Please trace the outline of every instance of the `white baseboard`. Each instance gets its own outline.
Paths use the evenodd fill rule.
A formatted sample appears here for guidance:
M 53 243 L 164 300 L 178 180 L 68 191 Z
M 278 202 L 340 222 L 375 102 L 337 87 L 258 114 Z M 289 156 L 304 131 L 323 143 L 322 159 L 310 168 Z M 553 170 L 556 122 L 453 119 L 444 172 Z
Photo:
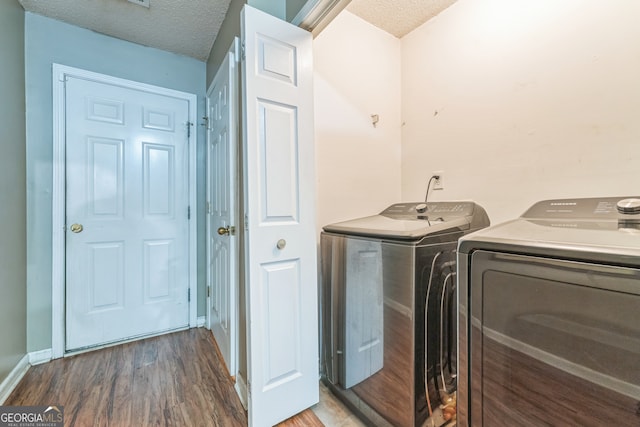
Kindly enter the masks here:
M 205 316 L 201 316 L 197 318 L 197 327 L 204 327 L 206 322 L 206 318 Z
M 4 379 L 0 385 L 0 404 L 3 404 L 24 376 L 29 368 L 29 356 L 25 355 L 18 363 L 5 379 Z
M 248 410 L 247 389 L 246 381 L 238 371 L 236 376 L 235 389 L 245 410 Z
M 32 366 L 48 362 L 52 360 L 52 349 L 46 349 L 38 351 L 28 353 L 29 358 L 29 362 Z

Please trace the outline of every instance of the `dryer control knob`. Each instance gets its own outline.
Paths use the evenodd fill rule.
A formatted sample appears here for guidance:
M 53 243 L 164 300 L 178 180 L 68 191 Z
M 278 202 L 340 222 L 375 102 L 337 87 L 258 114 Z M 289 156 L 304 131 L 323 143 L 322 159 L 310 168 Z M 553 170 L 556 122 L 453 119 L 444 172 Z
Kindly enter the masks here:
M 617 208 L 620 213 L 627 214 L 635 214 L 640 213 L 640 199 L 634 198 L 625 199 L 621 200 L 617 203 Z
M 415 208 L 418 213 L 424 213 L 427 209 L 427 204 L 425 203 L 421 203 L 417 205 L 416 206 Z

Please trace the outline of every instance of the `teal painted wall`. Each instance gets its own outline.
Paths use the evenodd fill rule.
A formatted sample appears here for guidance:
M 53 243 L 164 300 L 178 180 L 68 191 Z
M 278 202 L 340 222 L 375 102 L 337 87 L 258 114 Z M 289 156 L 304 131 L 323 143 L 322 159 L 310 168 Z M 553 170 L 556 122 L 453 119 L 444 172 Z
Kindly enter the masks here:
M 26 353 L 26 278 L 27 264 L 26 251 L 25 142 L 25 95 L 24 42 L 24 11 L 17 0 L 1 0 L 0 5 L 0 92 L 3 98 L 0 104 L 0 142 L 2 149 L 0 160 L 0 259 L 0 383 L 4 380 Z
M 199 97 L 197 117 L 204 117 L 205 99 L 206 64 L 198 60 L 120 40 L 31 13 L 26 13 L 25 26 L 27 129 L 27 208 L 28 243 L 27 346 L 29 352 L 51 348 L 51 285 L 51 276 L 52 154 L 52 64 L 56 63 L 131 80 L 195 94 Z M 205 180 L 205 134 L 203 126 L 198 126 L 198 145 L 197 186 L 198 202 L 196 219 L 198 223 L 198 316 L 204 316 L 206 303 L 205 290 L 206 271 L 204 262 L 205 246 L 204 184 Z
M 215 75 L 231 45 L 234 38 L 240 36 L 241 30 L 240 14 L 243 7 L 246 3 L 246 0 L 231 0 L 227 13 L 210 52 L 206 67 L 206 86 L 209 87 Z
M 281 19 L 286 21 L 286 8 L 287 10 L 286 0 L 248 0 L 248 4 L 254 7 Z
M 307 2 L 307 0 L 286 0 L 286 18 L 287 22 L 291 22 L 297 15 Z

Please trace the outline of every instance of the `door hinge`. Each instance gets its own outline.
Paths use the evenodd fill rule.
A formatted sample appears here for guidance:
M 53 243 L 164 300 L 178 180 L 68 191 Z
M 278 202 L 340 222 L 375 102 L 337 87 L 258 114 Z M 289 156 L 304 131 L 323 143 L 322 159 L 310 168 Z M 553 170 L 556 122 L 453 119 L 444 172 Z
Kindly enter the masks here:
M 189 121 L 186 122 L 187 128 L 187 137 L 190 138 L 191 134 L 191 128 L 193 125 L 193 123 Z
M 191 291 L 190 293 L 191 289 L 189 287 L 188 289 L 188 302 L 192 301 L 191 300 Z
M 241 47 L 241 55 L 240 55 L 242 60 L 245 60 L 246 58 L 245 42 L 242 42 Z
M 211 214 L 211 202 L 207 201 L 206 204 L 206 212 L 207 214 Z
M 207 297 L 210 297 L 210 295 L 211 291 L 210 293 L 211 287 L 209 286 L 207 286 Z
M 188 206 L 187 211 L 187 218 L 189 221 L 191 217 L 191 213 L 190 206 Z
M 248 230 L 248 216 L 246 213 L 244 216 L 244 229 L 247 230 Z
M 201 118 L 203 119 L 202 127 L 203 126 L 204 126 L 206 130 L 210 130 L 209 127 L 209 117 L 205 116 Z

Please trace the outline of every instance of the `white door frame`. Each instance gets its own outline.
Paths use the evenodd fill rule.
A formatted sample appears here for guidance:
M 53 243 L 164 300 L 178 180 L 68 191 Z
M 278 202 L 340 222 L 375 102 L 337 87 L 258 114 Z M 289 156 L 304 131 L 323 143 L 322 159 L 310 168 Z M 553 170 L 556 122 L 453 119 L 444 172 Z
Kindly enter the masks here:
M 66 167 L 65 152 L 66 148 L 65 109 L 65 82 L 68 76 L 152 93 L 187 100 L 189 107 L 189 122 L 191 130 L 188 142 L 189 146 L 189 169 L 188 173 L 189 201 L 192 217 L 189 221 L 189 248 L 188 261 L 190 298 L 189 307 L 189 327 L 197 327 L 197 263 L 196 250 L 197 246 L 196 183 L 197 95 L 132 81 L 54 63 L 52 76 L 53 88 L 53 182 L 52 205 L 52 358 L 59 358 L 65 356 L 65 263 L 66 247 L 65 243 Z

